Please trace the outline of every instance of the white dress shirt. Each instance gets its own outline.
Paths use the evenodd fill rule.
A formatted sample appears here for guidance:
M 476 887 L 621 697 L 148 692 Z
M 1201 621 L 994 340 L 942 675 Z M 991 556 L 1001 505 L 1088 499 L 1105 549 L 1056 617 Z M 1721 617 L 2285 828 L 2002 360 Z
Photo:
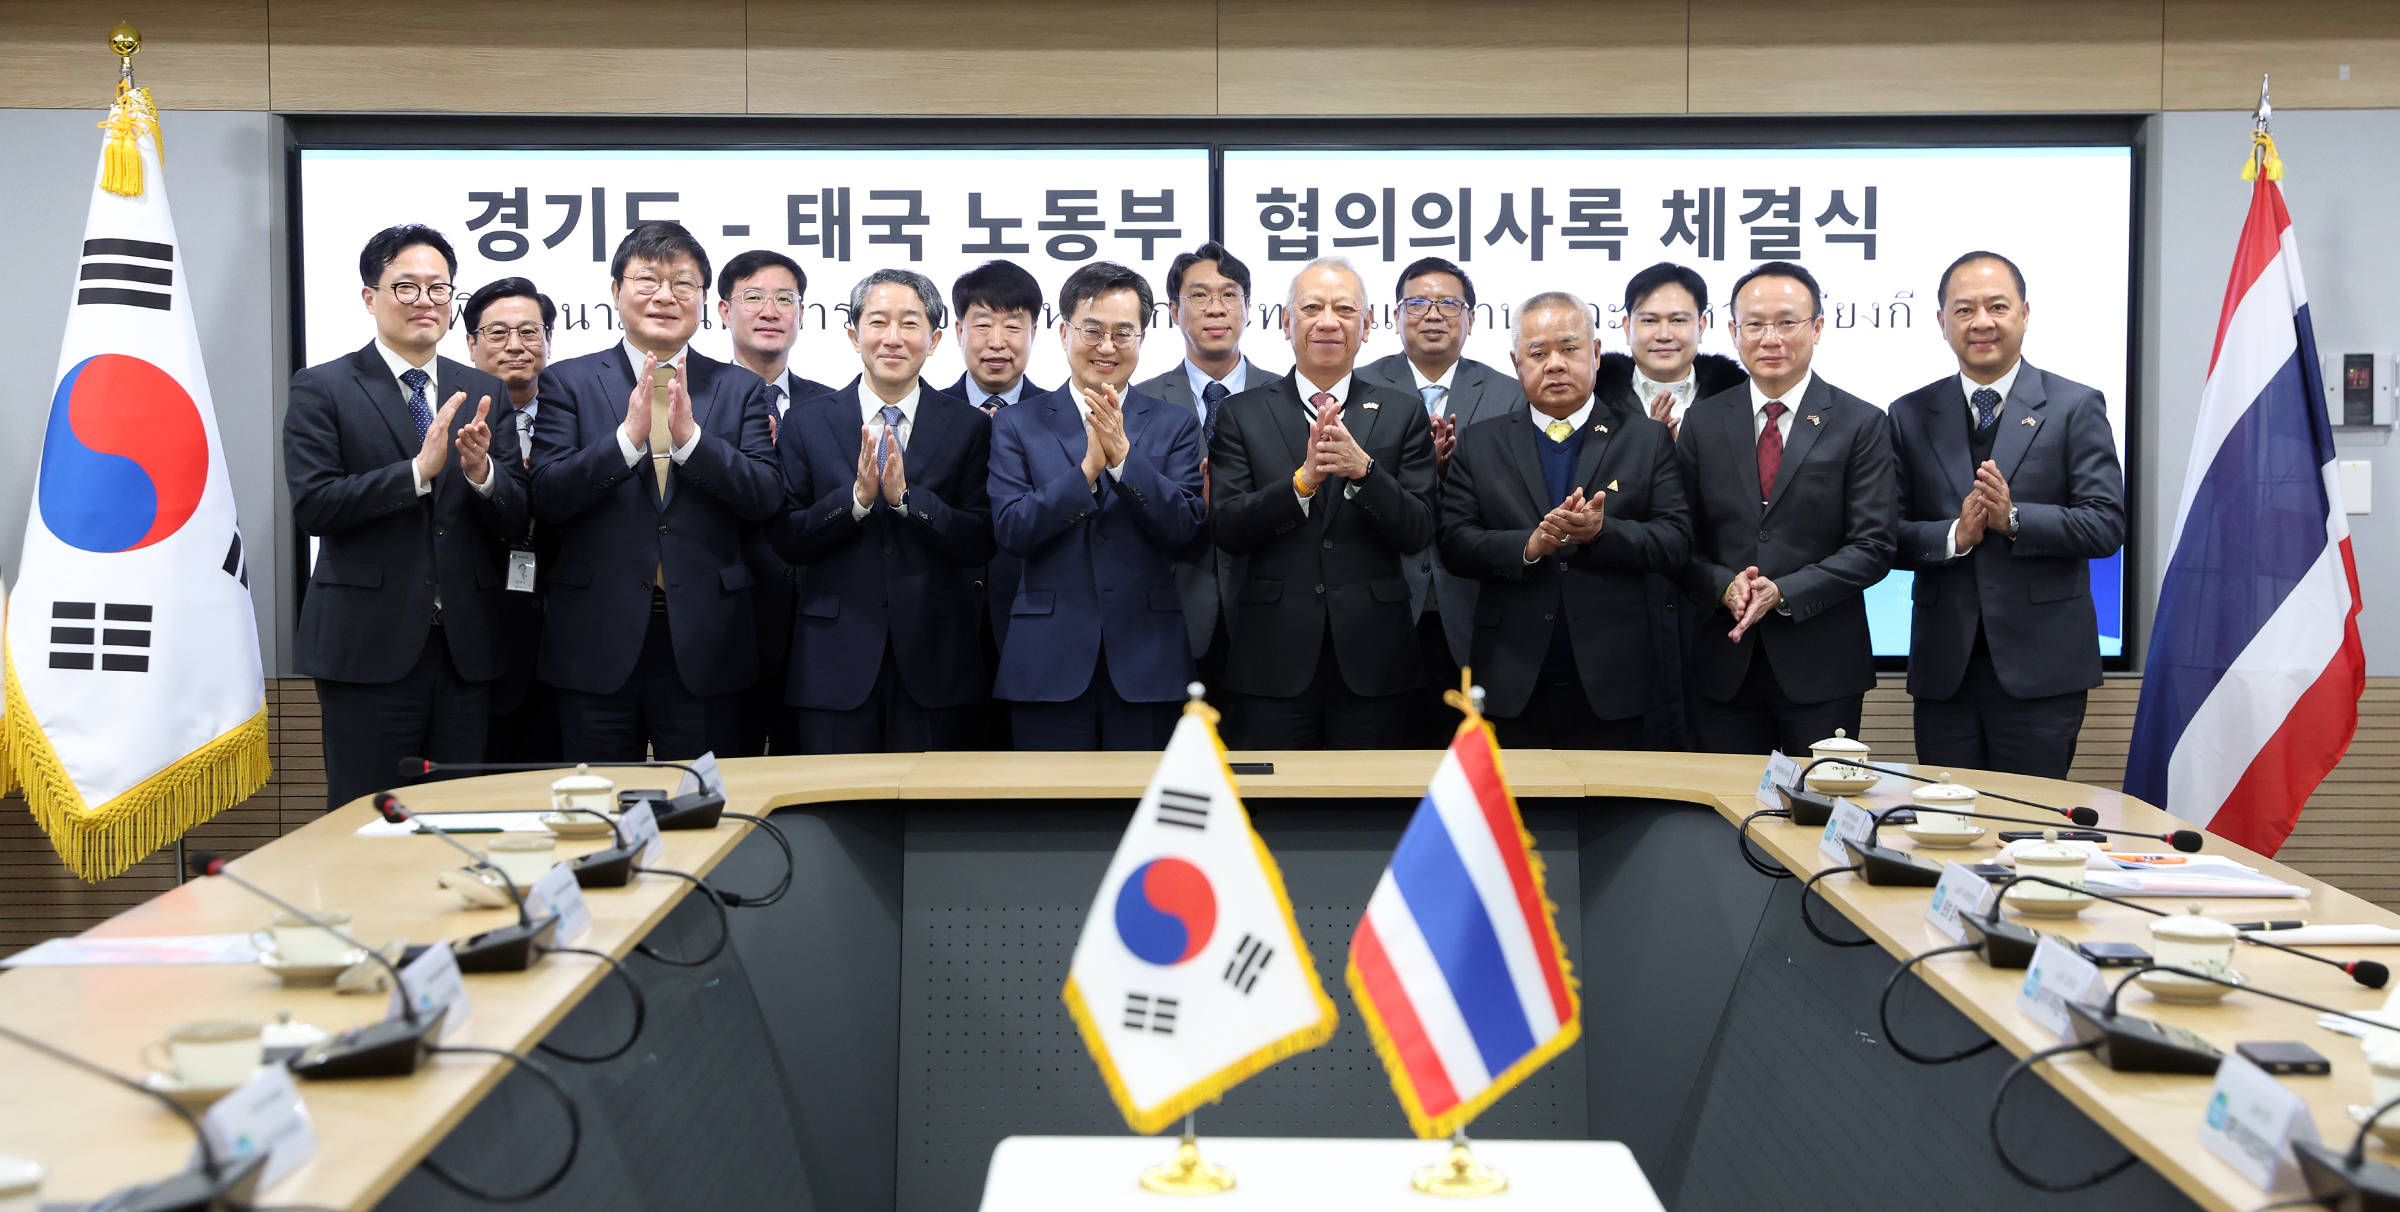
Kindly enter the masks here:
M 1972 398 L 1976 391 L 1988 387 L 1997 392 L 2004 407 L 2023 364 L 2020 356 L 2000 378 L 1988 385 L 1975 382 L 1962 371 L 1959 378 L 1962 391 L 1967 399 L 1967 423 L 1971 434 L 1980 419 Z M 1958 521 L 1954 519 L 1946 540 L 1946 560 L 1956 560 L 1962 553 L 1957 546 Z M 1999 422 L 1995 410 L 1995 425 Z
M 1316 414 L 1316 406 L 1309 401 L 1319 391 L 1307 377 L 1294 371 L 1295 386 L 1300 390 L 1305 414 L 1313 424 Z M 1354 375 L 1346 374 L 1333 387 L 1324 390 L 1338 403 L 1345 403 L 1351 393 Z M 1293 489 L 1305 516 L 1310 512 L 1312 496 L 1300 494 L 1296 483 Z M 1344 499 L 1354 496 L 1358 490 L 1358 485 L 1354 480 L 1344 484 Z M 1304 452 L 1304 459 L 1313 459 L 1313 450 Z
M 1644 415 L 1648 415 L 1652 403 L 1662 391 L 1671 395 L 1669 423 L 1679 424 L 1696 397 L 1697 379 L 1696 370 L 1688 367 L 1684 379 L 1673 383 L 1660 383 L 1647 377 L 1637 363 L 1632 375 L 1632 386 Z
M 399 386 L 404 403 L 414 391 L 402 377 L 410 370 L 421 370 L 429 377 L 423 391 L 429 410 L 437 419 L 443 401 L 439 393 L 439 357 L 429 358 L 422 367 L 411 363 L 379 339 L 375 346 Z M 415 492 L 419 497 L 429 494 L 433 486 L 426 481 L 411 454 L 410 461 Z M 469 480 L 470 485 L 479 495 L 490 497 L 494 484 L 488 462 L 485 477 L 480 483 Z
M 966 383 L 969 403 L 980 409 L 986 406 L 987 400 L 995 397 L 1001 401 L 1003 407 L 1013 406 L 1021 402 L 1027 383 L 1026 377 L 1022 375 L 1004 392 L 988 393 L 970 377 Z
M 892 403 L 902 414 L 899 424 L 893 426 L 895 446 L 904 454 L 913 431 L 914 416 L 919 406 L 924 384 L 920 377 L 901 400 Z M 872 427 L 869 435 L 862 436 L 862 440 L 871 441 L 878 437 L 885 423 L 880 413 L 887 404 L 875 392 L 870 383 L 862 378 L 858 385 L 862 424 Z M 873 502 L 862 504 L 857 501 L 854 487 L 851 515 L 855 521 L 863 521 L 871 510 Z
M 1206 408 L 1202 395 L 1206 385 L 1211 382 L 1220 383 L 1226 388 L 1229 396 L 1246 390 L 1247 360 L 1237 356 L 1234 366 L 1223 379 L 1213 378 L 1187 357 L 1184 366 L 1188 385 L 1196 410 L 1205 418 Z
M 1765 394 L 1754 377 L 1748 382 L 1753 412 L 1753 440 L 1763 434 L 1766 421 L 1765 404 L 1780 399 L 1786 406 L 1784 413 L 1776 422 L 1780 438 L 1788 445 L 1791 429 L 1806 394 L 1813 381 L 1813 372 L 1804 372 L 1802 378 L 1781 397 L 1772 397 Z
M 1439 386 L 1444 390 L 1436 405 L 1428 409 L 1429 416 L 1449 416 L 1451 411 L 1451 398 L 1454 391 L 1458 368 L 1464 358 L 1453 362 L 1439 379 L 1428 379 L 1413 361 L 1404 358 L 1408 363 L 1420 400 L 1426 387 Z
M 622 425 L 617 432 L 620 450 L 629 468 L 649 457 L 647 446 L 638 449 Z M 696 424 L 692 437 L 679 447 L 672 447 L 668 453 L 675 464 L 684 463 L 696 448 L 702 434 Z M 638 381 L 647 354 L 631 345 L 628 339 L 621 343 L 621 348 Z M 685 376 L 686 349 L 678 349 L 670 358 L 661 359 L 661 364 L 673 365 L 689 393 L 689 378 Z

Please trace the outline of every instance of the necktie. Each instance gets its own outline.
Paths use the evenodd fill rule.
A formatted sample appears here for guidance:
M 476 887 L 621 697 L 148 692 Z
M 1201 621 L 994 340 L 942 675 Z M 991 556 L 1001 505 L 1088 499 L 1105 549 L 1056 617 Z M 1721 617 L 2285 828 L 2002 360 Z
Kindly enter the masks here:
M 669 472 L 672 463 L 669 431 L 672 367 L 663 364 L 657 369 L 668 373 L 655 377 L 650 395 L 651 424 L 648 437 L 648 444 L 659 496 L 662 501 L 666 498 Z
M 884 405 L 880 411 L 880 418 L 892 436 L 892 441 L 887 441 L 882 435 L 878 436 L 876 457 L 878 469 L 884 465 L 889 456 L 892 442 L 897 440 L 897 431 L 903 420 L 902 410 L 894 405 Z
M 1421 387 L 1420 392 L 1429 416 L 1441 416 L 1442 406 L 1449 389 L 1438 384 Z
M 1212 441 L 1219 405 L 1230 394 L 1228 389 L 1220 382 L 1211 381 L 1204 386 L 1201 393 L 1203 408 L 1202 420 L 1205 440 Z
M 1756 459 L 1758 468 L 1760 497 L 1763 503 L 1770 499 L 1773 486 L 1779 472 L 1785 446 L 1777 421 L 1789 410 L 1782 401 L 1768 401 L 1762 408 L 1767 422 L 1762 428 L 1756 442 Z
M 767 386 L 769 408 L 767 413 L 770 426 L 770 443 L 774 444 L 779 439 L 779 422 L 785 390 L 779 382 Z
M 1321 391 L 1312 395 L 1308 399 L 1308 415 L 1311 421 L 1315 420 L 1321 411 L 1335 402 L 1335 397 L 1329 393 Z
M 1971 397 L 1971 402 L 1977 410 L 1977 430 L 1988 429 L 1995 423 L 2002 398 L 1995 389 L 1988 387 L 1979 387 Z
M 996 395 L 987 395 L 980 408 L 990 416 L 996 415 L 998 410 L 1006 405 L 1006 400 Z
M 417 437 L 421 445 L 433 422 L 433 416 L 425 390 L 431 376 L 422 369 L 412 368 L 402 373 L 400 378 L 411 390 L 408 405 L 415 427 Z
M 1547 426 L 1545 431 L 1549 439 L 1555 443 L 1563 443 L 1573 431 L 1573 426 L 1567 421 L 1561 419 L 1551 421 Z

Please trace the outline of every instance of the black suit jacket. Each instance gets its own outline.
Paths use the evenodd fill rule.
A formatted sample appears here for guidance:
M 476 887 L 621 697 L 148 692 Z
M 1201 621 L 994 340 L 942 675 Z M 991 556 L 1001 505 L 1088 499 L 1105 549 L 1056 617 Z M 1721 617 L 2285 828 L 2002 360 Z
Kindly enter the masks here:
M 795 602 L 798 570 L 784 560 L 774 549 L 766 523 L 745 523 L 742 529 L 743 555 L 753 574 L 752 603 L 761 669 L 772 675 L 783 668 L 788 653 Z M 836 391 L 832 386 L 806 379 L 787 370 L 782 382 L 787 390 L 786 411 L 804 400 Z M 779 433 L 780 420 L 771 428 Z
M 1898 474 L 1885 413 L 1813 376 L 1791 421 L 1781 465 L 1767 504 L 1760 503 L 1751 390 L 1746 384 L 1692 404 L 1680 429 L 1677 448 L 1693 503 L 1695 545 L 1683 578 L 1685 592 L 1705 609 L 1691 664 L 1691 680 L 1703 696 L 1720 701 L 1732 698 L 1761 649 L 1784 693 L 1796 702 L 1820 702 L 1873 688 L 1875 668 L 1863 591 L 1887 575 L 1894 555 Z M 1790 614 L 1769 612 L 1738 643 L 1727 638 L 1735 622 L 1721 598 L 1737 573 L 1752 565 L 1781 588 Z
M 545 367 L 538 390 L 533 481 L 535 515 L 559 531 L 560 552 L 551 575 L 539 676 L 554 687 L 589 693 L 612 693 L 624 685 L 635 667 L 650 620 L 653 580 L 663 563 L 670 632 L 678 671 L 691 694 L 709 696 L 736 693 L 756 680 L 759 669 L 750 589 L 755 579 L 743 556 L 741 524 L 768 519 L 781 504 L 782 492 L 771 463 L 763 380 L 745 369 L 686 352 L 687 389 L 701 436 L 686 462 L 671 465 L 669 494 L 662 504 L 646 451 L 629 467 L 618 444 L 636 374 L 621 345 Z
M 528 494 L 506 385 L 470 366 L 439 357 L 428 404 L 437 414 L 448 396 L 463 391 L 468 398 L 454 415 L 450 434 L 473 422 L 481 397 L 490 397 L 492 493 L 479 495 L 467 482 L 454 446 L 428 495 L 418 496 L 411 464 L 421 446 L 404 394 L 374 342 L 351 355 L 302 370 L 292 377 L 284 434 L 285 469 L 295 525 L 321 542 L 300 612 L 295 651 L 297 672 L 330 680 L 378 684 L 401 679 L 415 663 L 439 593 L 446 639 L 461 676 L 475 682 L 499 677 L 507 666 L 501 643 L 502 543 L 525 526 Z
M 1308 420 L 1294 373 L 1224 400 L 1210 453 L 1214 542 L 1233 559 L 1234 601 L 1226 605 L 1231 643 L 1225 678 L 1234 692 L 1273 697 L 1295 697 L 1311 685 L 1330 623 L 1338 668 L 1350 690 L 1361 695 L 1386 695 L 1415 688 L 1424 682 L 1402 559 L 1433 542 L 1437 493 L 1429 422 L 1421 401 L 1354 376 L 1341 414 L 1348 429 L 1374 461 L 1367 476 L 1357 481 L 1327 478 L 1304 513 L 1292 483 L 1306 451 Z
M 1175 575 L 1192 653 L 1195 659 L 1208 655 L 1224 603 L 1233 597 L 1229 562 L 1215 546 L 1210 528 L 1205 523 L 1199 536 L 1174 556 Z M 1194 396 L 1189 379 L 1189 356 L 1164 374 L 1134 385 L 1135 390 L 1190 412 L 1197 420 L 1203 416 L 1200 401 Z M 1270 374 L 1244 357 L 1242 362 L 1245 389 L 1268 382 Z
M 1011 607 L 1022 581 L 1023 559 L 997 547 L 989 564 L 976 574 L 977 589 L 983 596 L 985 615 L 993 637 L 995 652 L 1004 647 L 1009 628 Z M 981 394 L 963 373 L 960 379 L 942 392 L 981 411 L 980 402 L 972 397 Z M 1018 396 L 1018 405 L 1027 404 L 1051 394 L 1051 389 L 1041 389 L 1027 378 Z
M 796 405 L 781 430 L 777 453 L 788 498 L 771 531 L 778 553 L 802 570 L 786 683 L 786 702 L 809 709 L 848 710 L 863 704 L 873 688 L 888 644 L 908 694 L 926 707 L 962 706 L 988 700 L 990 682 L 983 660 L 978 619 L 984 598 L 974 581 L 995 550 L 988 495 L 991 423 L 981 410 L 923 384 L 902 460 L 908 488 L 905 511 L 885 505 L 879 494 L 863 519 L 851 516 L 862 435 L 861 382 Z
M 1690 550 L 1690 524 L 1681 475 L 1665 424 L 1598 402 L 1588 418 L 1572 484 L 1605 499 L 1603 530 L 1591 543 L 1568 546 L 1529 566 L 1522 553 L 1540 520 L 1554 507 L 1542 470 L 1529 406 L 1485 419 L 1461 432 L 1442 492 L 1440 546 L 1446 568 L 1482 583 L 1473 621 L 1472 665 L 1492 716 L 1511 719 L 1525 710 L 1551 642 L 1556 611 L 1566 610 L 1577 671 L 1593 709 L 1601 719 L 1622 719 L 1646 712 L 1655 696 L 1655 646 L 1648 631 L 1647 573 L 1680 573 Z
M 1946 559 L 1950 528 L 1975 480 L 1969 443 L 1969 404 L 1955 374 L 1896 400 L 1890 412 L 1901 473 L 1897 566 L 1916 571 L 1908 688 L 1914 696 L 1945 700 L 1958 692 L 1980 620 L 1999 680 L 2011 696 L 2031 699 L 2089 689 L 2102 681 L 2096 614 L 2089 583 L 2089 562 L 2121 549 L 2125 528 L 2122 472 L 2100 392 L 2023 362 L 1996 423 L 1991 454 L 2018 510 L 2020 532 L 2014 540 L 1995 530 L 1958 559 Z

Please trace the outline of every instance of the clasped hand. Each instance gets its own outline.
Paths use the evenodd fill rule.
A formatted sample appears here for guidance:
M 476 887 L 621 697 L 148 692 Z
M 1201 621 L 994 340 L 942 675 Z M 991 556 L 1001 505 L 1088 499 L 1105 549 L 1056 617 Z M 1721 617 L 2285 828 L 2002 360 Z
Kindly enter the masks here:
M 1595 490 L 1587 500 L 1583 489 L 1577 488 L 1559 505 L 1547 514 L 1528 537 L 1525 548 L 1525 558 L 1530 564 L 1565 547 L 1590 542 L 1598 536 L 1604 525 L 1606 492 Z
M 622 432 L 638 451 L 648 446 L 652 424 L 650 394 L 659 362 L 655 355 L 646 355 L 635 386 L 630 396 Z M 689 442 L 697 430 L 683 374 L 677 373 L 671 378 L 668 417 L 669 449 L 679 449 Z
M 1309 456 L 1300 469 L 1300 481 L 1313 491 L 1327 478 L 1336 476 L 1353 480 L 1363 479 L 1371 470 L 1372 460 L 1340 421 L 1341 405 L 1338 401 L 1321 409 L 1309 426 Z
M 860 453 L 857 460 L 854 499 L 859 508 L 869 508 L 879 495 L 889 507 L 898 508 L 907 489 L 902 451 L 894 427 L 885 425 L 878 436 L 875 426 L 862 424 Z M 876 457 L 879 436 L 887 453 L 879 468 Z
M 413 462 L 421 482 L 432 484 L 445 465 L 450 448 L 455 445 L 460 455 L 461 469 L 471 483 L 482 484 L 488 479 L 490 468 L 488 457 L 492 436 L 488 421 L 491 405 L 490 396 L 481 397 L 474 420 L 459 429 L 454 440 L 450 435 L 450 428 L 457 412 L 467 398 L 464 392 L 456 392 L 446 401 L 427 430 Z
M 1088 410 L 1083 417 L 1088 446 L 1081 462 L 1081 470 L 1087 483 L 1096 484 L 1105 468 L 1121 465 L 1129 455 L 1130 443 L 1125 427 L 1121 393 L 1114 385 L 1103 384 L 1099 390 L 1080 389 Z
M 1784 602 L 1783 593 L 1774 581 L 1760 574 L 1755 565 L 1740 572 L 1728 586 L 1722 601 L 1736 618 L 1736 626 L 1728 633 L 1730 639 L 1738 642 L 1753 625 Z
M 1977 469 L 1975 486 L 1963 500 L 1956 528 L 1955 546 L 1958 553 L 1963 554 L 1981 542 L 1989 531 L 2006 531 L 2013 502 L 2008 484 L 1998 471 L 1996 462 L 1987 459 Z

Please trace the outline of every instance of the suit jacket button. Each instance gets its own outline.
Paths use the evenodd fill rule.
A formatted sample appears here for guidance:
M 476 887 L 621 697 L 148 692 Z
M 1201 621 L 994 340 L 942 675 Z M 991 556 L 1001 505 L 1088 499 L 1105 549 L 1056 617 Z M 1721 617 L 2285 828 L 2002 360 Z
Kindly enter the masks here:
M 669 526 L 665 524 L 661 524 L 658 528 L 658 532 L 662 534 L 669 533 Z
M 1544 618 L 1545 621 L 1554 621 L 1555 617 L 1554 613 L 1545 613 Z
M 1326 591 L 1326 587 L 1322 584 L 1319 584 L 1314 587 L 1314 592 L 1318 594 L 1322 594 Z
M 1420 565 L 1420 572 L 1430 572 L 1431 565 L 1430 562 L 1422 562 Z
M 446 533 L 445 529 L 441 527 L 437 527 L 435 530 L 436 537 L 443 537 Z
M 895 547 L 891 544 L 886 543 L 883 548 L 883 552 L 887 554 L 893 553 L 895 551 Z
M 1758 540 L 1763 543 L 1772 541 L 1772 532 L 1767 530 L 1761 530 L 1758 535 Z
M 1099 535 L 1095 535 L 1093 540 L 1095 544 L 1103 544 L 1107 541 L 1107 537 L 1104 533 Z
M 1333 541 L 1329 540 L 1324 540 L 1321 545 L 1326 549 L 1332 549 L 1334 545 Z

